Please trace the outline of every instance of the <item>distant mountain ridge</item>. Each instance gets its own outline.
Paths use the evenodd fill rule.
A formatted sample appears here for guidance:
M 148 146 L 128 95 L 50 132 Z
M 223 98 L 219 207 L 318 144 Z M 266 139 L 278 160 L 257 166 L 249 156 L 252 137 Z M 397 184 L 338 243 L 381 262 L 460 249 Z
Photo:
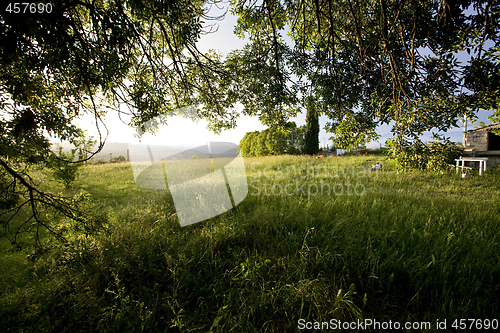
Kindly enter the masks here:
M 111 158 L 121 156 L 125 157 L 127 160 L 127 152 L 129 149 L 129 143 L 106 142 L 102 150 L 92 158 L 95 160 L 102 160 L 107 161 Z M 172 155 L 170 158 L 177 158 L 179 159 L 188 158 L 193 156 L 202 157 L 208 153 L 204 148 L 205 146 L 202 142 L 199 147 L 185 146 L 181 145 L 177 146 L 172 145 L 173 150 L 178 150 L 179 154 Z M 236 155 L 236 150 L 237 144 L 233 147 L 225 149 L 218 145 L 212 145 L 212 153 L 218 155 L 225 156 L 225 150 L 231 151 L 228 156 Z M 140 156 L 138 156 L 136 151 L 134 156 L 129 156 L 130 159 L 138 161 L 139 160 L 149 160 L 149 155 L 147 150 L 144 150 Z M 52 144 L 52 149 L 55 150 L 58 145 L 63 147 L 63 152 L 69 152 L 73 147 L 67 142 L 63 142 L 61 143 L 56 143 Z M 166 145 L 149 145 L 153 151 L 158 150 L 163 150 Z M 93 150 L 97 149 L 96 145 Z M 225 145 L 221 146 L 225 148 Z M 131 151 L 130 154 L 134 154 Z
M 106 142 L 102 150 L 92 158 L 96 160 L 108 160 L 112 157 L 124 156 L 126 159 L 127 155 L 128 143 Z M 65 141 L 64 142 L 56 143 L 52 143 L 52 150 L 56 150 L 56 146 L 62 146 L 64 152 L 69 152 L 73 147 L 69 142 Z M 93 149 L 93 151 L 98 148 L 96 145 Z

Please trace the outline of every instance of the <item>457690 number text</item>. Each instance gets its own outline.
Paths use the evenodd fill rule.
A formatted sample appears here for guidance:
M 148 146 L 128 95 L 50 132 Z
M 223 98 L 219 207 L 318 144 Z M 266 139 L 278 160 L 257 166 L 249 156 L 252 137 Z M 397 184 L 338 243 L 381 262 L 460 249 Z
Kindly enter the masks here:
M 6 6 L 5 12 L 13 14 L 24 13 L 22 14 L 30 13 L 32 14 L 39 13 L 37 14 L 50 13 L 53 11 L 53 3 L 28 3 L 24 2 L 22 3 L 8 3 L 7 8 Z

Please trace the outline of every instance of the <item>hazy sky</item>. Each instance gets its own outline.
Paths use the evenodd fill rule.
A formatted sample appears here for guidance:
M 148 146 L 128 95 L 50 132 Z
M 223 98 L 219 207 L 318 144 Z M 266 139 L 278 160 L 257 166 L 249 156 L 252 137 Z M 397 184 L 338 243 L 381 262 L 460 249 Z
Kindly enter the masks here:
M 257 130 L 262 130 L 267 127 L 262 125 L 256 117 L 241 116 L 237 123 L 237 128 L 223 132 L 220 136 L 216 136 L 206 129 L 206 122 L 201 122 L 197 124 L 190 123 L 186 120 L 172 120 L 167 127 L 167 130 L 162 130 L 161 135 L 155 138 L 151 138 L 151 143 L 156 142 L 168 143 L 173 141 L 191 144 L 204 143 L 208 141 L 221 141 L 232 142 L 238 144 L 246 132 Z M 233 34 L 233 28 L 236 23 L 236 18 L 228 12 L 226 16 L 222 21 L 218 22 L 218 31 L 213 33 L 203 35 L 197 45 L 200 51 L 204 52 L 210 49 L 214 49 L 223 54 L 226 54 L 235 49 L 242 48 L 246 42 Z M 109 112 L 105 119 L 106 125 L 109 131 L 107 142 L 124 142 L 122 143 L 134 142 L 134 130 L 123 123 L 118 117 L 117 112 Z M 385 125 L 378 128 L 378 132 L 381 136 L 380 141 L 369 144 L 369 147 L 378 147 L 380 142 L 383 145 L 386 139 L 392 136 L 390 132 L 391 126 Z M 331 146 L 331 142 L 327 141 L 331 134 L 327 134 L 323 128 L 328 120 L 325 116 L 320 116 L 320 133 L 319 138 L 321 147 L 326 143 Z M 451 136 L 452 141 L 462 141 L 462 128 L 455 128 L 449 130 L 446 136 Z M 89 134 L 95 133 L 95 125 L 92 119 L 87 118 L 80 123 L 83 127 L 88 129 Z M 301 114 L 293 119 L 299 126 L 305 124 L 305 114 Z M 479 113 L 480 119 L 488 123 L 487 116 L 492 113 L 483 111 Z M 431 137 L 431 133 L 427 133 L 423 138 L 427 140 Z M 213 15 L 217 14 L 214 10 Z M 474 127 L 470 124 L 469 128 Z

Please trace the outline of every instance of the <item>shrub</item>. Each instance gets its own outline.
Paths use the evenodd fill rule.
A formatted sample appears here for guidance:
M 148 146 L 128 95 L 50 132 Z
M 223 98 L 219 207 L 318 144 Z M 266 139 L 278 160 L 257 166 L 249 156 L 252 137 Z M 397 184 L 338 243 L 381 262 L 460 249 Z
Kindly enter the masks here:
M 427 165 L 427 169 L 433 171 L 442 171 L 447 169 L 449 164 L 454 164 L 454 160 L 458 158 L 461 153 L 461 149 L 447 138 L 439 138 L 435 141 L 431 141 L 428 145 L 430 153 L 428 159 Z
M 120 155 L 121 156 L 111 158 L 109 161 L 111 163 L 116 163 L 125 162 L 126 160 L 124 156 Z
M 417 169 L 420 170 L 428 170 L 438 172 L 446 170 L 449 164 L 453 163 L 455 159 L 461 154 L 461 149 L 447 138 L 435 135 L 433 138 L 434 140 L 426 144 L 418 140 L 411 142 L 404 140 L 399 140 L 395 138 L 388 140 L 387 144 L 388 150 L 388 154 L 396 163 L 397 168 L 401 170 Z
M 79 170 L 84 164 L 80 160 L 76 160 L 75 156 L 77 149 L 73 149 L 67 153 L 63 152 L 62 147 L 59 146 L 57 153 L 52 153 L 49 157 L 47 163 L 47 167 L 52 170 L 52 173 L 55 179 L 63 184 L 65 188 L 70 188 L 78 176 Z

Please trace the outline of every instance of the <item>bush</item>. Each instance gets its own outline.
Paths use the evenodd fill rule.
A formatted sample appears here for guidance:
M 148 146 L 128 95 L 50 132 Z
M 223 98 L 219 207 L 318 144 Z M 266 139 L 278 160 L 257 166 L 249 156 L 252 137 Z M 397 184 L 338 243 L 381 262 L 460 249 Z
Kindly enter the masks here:
M 398 169 L 403 170 L 415 169 L 422 170 L 428 170 L 437 172 L 441 172 L 447 169 L 449 164 L 452 164 L 457 157 L 461 154 L 461 149 L 447 138 L 434 135 L 434 140 L 426 144 L 419 140 L 412 142 L 395 138 L 393 138 L 387 141 L 388 153 L 389 157 L 396 161 L 396 165 Z
M 75 156 L 77 149 L 73 149 L 68 153 L 63 152 L 62 147 L 58 147 L 58 152 L 50 155 L 47 162 L 47 167 L 52 170 L 52 173 L 55 179 L 63 184 L 65 188 L 70 188 L 78 176 L 79 170 L 83 165 L 83 162 L 76 160 Z
M 124 156 L 120 155 L 121 156 L 111 158 L 109 161 L 109 163 L 116 163 L 125 162 L 126 160 Z
M 430 152 L 428 159 L 427 165 L 427 169 L 433 171 L 442 171 L 447 169 L 450 164 L 454 164 L 455 160 L 462 154 L 461 149 L 447 138 L 438 138 L 438 141 L 431 141 L 428 145 Z

